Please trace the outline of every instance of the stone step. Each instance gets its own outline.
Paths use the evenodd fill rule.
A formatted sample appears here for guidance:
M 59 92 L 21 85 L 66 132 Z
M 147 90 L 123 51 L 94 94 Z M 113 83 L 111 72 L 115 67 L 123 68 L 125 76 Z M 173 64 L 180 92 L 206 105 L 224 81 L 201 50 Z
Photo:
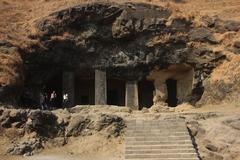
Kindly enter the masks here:
M 130 125 L 134 125 L 149 124 L 171 124 L 169 125 L 174 124 L 182 124 L 186 122 L 184 121 L 166 121 L 162 120 L 164 121 L 149 121 L 151 122 L 147 121 L 142 121 L 130 122 L 126 122 L 126 124 Z
M 144 158 L 144 160 L 199 160 L 199 158 Z M 131 158 L 131 160 L 140 160 L 137 158 Z M 127 159 L 129 158 L 124 158 Z
M 126 122 L 127 124 L 131 123 L 129 124 L 134 123 L 134 124 L 139 123 L 137 124 L 141 123 L 169 123 L 167 122 L 174 123 L 179 123 L 183 122 L 181 123 L 185 122 L 185 119 L 166 119 L 152 120 L 145 120 L 140 119 L 136 120 L 127 120 Z
M 160 129 L 162 130 L 167 129 L 178 129 L 187 127 L 185 126 L 160 126 L 156 127 L 150 126 L 143 126 L 145 127 L 140 126 L 136 126 L 134 127 L 127 127 L 128 130 L 142 130 L 157 129 L 161 130 Z
M 164 125 L 149 125 L 151 124 L 147 125 L 148 124 L 144 125 L 139 125 L 127 126 L 128 129 L 137 128 L 167 128 L 182 127 L 186 127 L 186 125 L 185 124 L 173 125 L 166 125 L 168 124 Z
M 185 120 L 176 118 L 177 119 L 159 120 L 132 120 L 127 122 L 127 128 L 125 140 L 125 159 L 128 160 L 198 160 L 196 151 L 193 146 L 192 141 L 186 126 Z
M 186 125 L 186 122 L 175 123 L 170 122 L 166 123 L 129 123 L 131 124 L 127 123 L 127 126 L 131 127 L 136 126 L 167 126 L 168 125 L 173 126 L 182 125 Z
M 136 158 L 140 159 L 153 158 L 196 158 L 197 156 L 197 154 L 195 153 L 177 153 L 173 154 L 169 153 L 169 154 L 164 153 L 162 154 L 125 154 L 125 159 L 132 159 Z
M 164 140 L 168 141 L 183 140 L 189 140 L 190 138 L 189 136 L 185 136 L 171 137 L 172 136 L 168 137 L 170 136 L 162 137 L 164 136 L 158 137 L 160 136 L 150 137 L 146 136 L 144 137 L 126 137 L 125 140 L 128 141 L 164 141 Z
M 138 124 L 136 125 L 147 124 L 181 124 L 186 122 L 184 121 L 179 120 L 181 121 L 167 121 L 161 120 L 163 121 L 142 121 L 128 122 L 127 120 L 126 124 L 131 125 L 131 124 L 135 125 Z
M 189 136 L 189 133 L 187 132 L 172 132 L 168 133 L 168 132 L 163 133 L 165 132 L 162 132 L 158 133 L 136 133 L 126 134 L 126 137 L 166 137 L 169 136 L 167 137 L 177 136 L 175 137 L 180 136 Z
M 170 127 L 155 127 L 141 128 L 140 127 L 134 128 L 127 128 L 127 131 L 141 131 L 156 130 L 160 130 L 158 131 L 165 130 L 187 130 L 186 126 L 182 127 L 184 126 L 172 126 L 174 127 L 168 126 Z
M 129 130 L 126 132 L 127 134 L 130 133 L 154 133 L 152 132 L 161 133 L 165 133 L 168 132 L 166 133 L 179 132 L 189 132 L 185 129 L 175 129 L 177 130 L 171 129 L 164 130 L 158 129 L 150 129 L 148 130 Z
M 127 140 L 126 145 L 162 145 L 160 144 L 164 145 L 168 144 L 171 145 L 169 144 L 173 145 L 188 144 L 192 144 L 192 141 L 190 140 L 181 140 L 176 141 L 130 141 L 128 142 Z
M 195 153 L 197 152 L 193 149 L 151 149 L 153 150 L 149 149 L 147 150 L 127 150 L 126 149 L 125 154 L 153 154 L 168 153 L 173 153 L 171 154 L 180 153 Z
M 146 138 L 150 137 L 157 138 L 164 138 L 168 137 L 172 138 L 183 137 L 188 137 L 189 139 L 189 134 L 187 133 L 183 133 L 179 134 L 154 134 L 140 135 L 139 134 L 133 135 L 126 135 L 126 138 L 142 138 L 146 137 Z
M 156 129 L 142 130 L 127 130 L 126 133 L 139 132 L 145 133 L 151 131 L 159 132 L 166 133 L 166 132 L 170 133 L 185 132 L 189 133 L 187 129 L 183 128 L 175 129 L 162 129 L 158 128 Z
M 193 149 L 193 145 L 191 144 L 187 144 L 185 145 L 151 145 L 153 146 L 149 145 L 137 145 L 139 146 L 133 145 L 129 145 L 124 148 L 127 150 L 146 150 L 151 149 L 151 150 L 166 149 Z
M 159 127 L 174 126 L 186 126 L 186 123 L 182 123 L 174 124 L 167 123 L 165 124 L 127 124 L 128 129 L 129 128 L 136 127 L 149 127 L 147 126 L 155 127 Z

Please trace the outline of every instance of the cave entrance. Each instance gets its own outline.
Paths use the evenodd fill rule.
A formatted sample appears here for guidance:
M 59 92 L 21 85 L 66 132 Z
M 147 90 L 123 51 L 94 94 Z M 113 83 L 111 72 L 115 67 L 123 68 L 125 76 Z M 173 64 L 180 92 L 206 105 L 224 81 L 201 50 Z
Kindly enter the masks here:
M 75 104 L 80 105 L 94 105 L 95 103 L 95 90 L 94 85 L 95 83 L 94 78 L 88 78 L 76 77 L 75 80 Z
M 139 102 L 139 108 L 142 109 L 143 107 L 150 108 L 153 104 L 153 94 L 154 90 L 155 90 L 153 81 L 143 80 L 139 82 L 138 85 Z
M 63 107 L 62 106 L 62 74 L 58 74 L 54 76 L 46 82 L 43 86 L 43 92 L 46 93 L 47 93 L 48 97 L 48 101 L 50 97 L 52 92 L 55 91 L 57 96 L 55 101 L 54 104 L 50 104 L 49 103 L 50 107 L 59 108 Z M 50 105 L 54 105 L 52 106 Z
M 167 97 L 166 103 L 168 103 L 168 106 L 172 107 L 176 107 L 178 102 L 177 95 L 177 80 L 173 79 L 167 79 L 166 81 L 167 91 L 168 99 Z
M 108 79 L 107 82 L 107 104 L 110 105 L 124 106 L 125 104 L 125 81 L 117 79 Z

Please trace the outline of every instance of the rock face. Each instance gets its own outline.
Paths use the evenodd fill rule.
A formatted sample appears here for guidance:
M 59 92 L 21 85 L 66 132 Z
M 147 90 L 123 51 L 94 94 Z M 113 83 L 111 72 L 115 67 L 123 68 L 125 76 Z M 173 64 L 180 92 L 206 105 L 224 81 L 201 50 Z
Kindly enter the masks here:
M 48 111 L 32 110 L 0 109 L 0 136 L 6 135 L 12 142 L 7 151 L 7 153 L 14 155 L 24 155 L 29 156 L 38 152 L 45 148 L 46 142 L 56 147 L 60 147 L 68 143 L 68 139 L 72 137 L 76 137 L 93 136 L 97 134 L 103 136 L 107 141 L 111 138 L 115 138 L 123 136 L 125 127 L 126 127 L 125 122 L 122 118 L 116 115 L 109 113 L 101 113 L 103 108 L 100 108 L 91 115 L 93 109 L 84 107 L 76 107 L 71 110 L 71 113 L 65 110 L 58 110 L 53 112 Z M 85 110 L 91 114 L 84 114 Z M 77 112 L 73 111 L 77 109 Z
M 34 139 L 29 141 L 28 141 L 20 143 L 21 144 L 16 144 L 13 146 L 9 148 L 7 152 L 12 155 L 21 155 L 30 156 L 34 153 L 32 152 L 41 151 L 39 150 L 43 149 L 42 142 L 39 140 Z
M 72 117 L 68 126 L 66 129 L 66 136 L 70 136 L 91 135 L 95 133 L 95 132 L 99 132 L 106 129 L 107 133 L 105 135 L 108 137 L 116 137 L 121 135 L 122 134 L 122 130 L 126 127 L 124 122 L 122 118 L 114 115 L 102 114 L 98 115 L 100 116 L 95 117 L 96 119 L 95 121 L 91 120 L 91 116 L 85 117 L 80 114 L 77 115 Z
M 205 63 L 209 63 L 215 59 L 213 51 L 209 50 L 202 50 L 200 55 L 198 50 L 187 45 L 192 41 L 199 41 L 207 43 L 213 36 L 213 30 L 206 28 L 194 28 L 192 20 L 182 17 L 171 17 L 172 11 L 166 8 L 144 4 L 134 4 L 128 3 L 123 5 L 115 4 L 94 3 L 84 6 L 77 6 L 54 13 L 40 21 L 37 26 L 40 36 L 34 37 L 39 40 L 45 49 L 41 50 L 37 47 L 36 52 L 43 52 L 39 55 L 33 54 L 29 57 L 30 66 L 41 68 L 39 65 L 48 64 L 56 65 L 60 68 L 73 68 L 80 70 L 79 66 L 85 69 L 106 68 L 110 70 L 110 75 L 119 76 L 123 76 L 128 79 L 135 78 L 141 78 L 149 72 L 153 67 L 157 66 L 161 68 L 165 68 L 172 64 L 181 64 L 185 63 L 193 65 L 200 65 L 201 56 L 205 54 L 210 56 L 206 59 L 205 57 Z M 123 72 L 127 70 L 131 72 Z
M 52 112 L 48 111 L 42 111 L 38 110 L 40 111 L 33 111 L 29 113 L 28 118 L 29 118 L 26 124 L 26 131 L 31 132 L 35 132 L 39 135 L 37 136 L 51 137 L 55 136 L 58 132 L 58 129 L 57 118 Z
M 5 41 L 0 41 L 0 102 L 11 104 L 16 104 L 17 101 L 19 96 L 19 91 L 22 89 L 24 77 L 23 72 L 23 64 L 22 59 L 18 52 L 18 48 L 9 43 Z
M 29 38 L 32 43 L 26 47 L 18 51 L 22 56 L 23 62 L 20 60 L 11 64 L 24 64 L 25 72 L 22 73 L 21 67 L 14 67 L 15 79 L 22 83 L 25 76 L 25 85 L 23 97 L 30 98 L 28 104 L 37 104 L 36 95 L 27 95 L 29 89 L 33 92 L 38 89 L 37 86 L 47 83 L 51 79 L 65 71 L 73 71 L 84 77 L 94 77 L 94 69 L 98 68 L 107 70 L 108 78 L 120 78 L 126 80 L 138 80 L 145 79 L 151 71 L 157 68 L 159 70 L 166 69 L 172 65 L 186 64 L 194 70 L 194 83 L 191 93 L 188 97 L 188 101 L 194 104 L 200 99 L 204 91 L 204 81 L 225 57 L 221 52 L 212 49 L 223 42 L 214 35 L 229 32 L 237 33 L 239 30 L 239 23 L 232 21 L 223 21 L 217 18 L 203 17 L 200 23 L 193 17 L 186 17 L 167 7 L 156 6 L 148 4 L 138 3 L 126 3 L 122 4 L 108 3 L 91 3 L 89 4 L 79 5 L 55 12 L 37 21 L 35 26 L 36 33 L 29 33 Z M 16 101 L 22 92 L 16 92 L 18 86 L 15 81 L 5 85 L 1 82 L 0 95 L 0 102 Z M 238 53 L 238 42 L 229 48 L 234 52 Z M 0 47 L 5 46 L 10 49 L 10 45 L 0 43 Z M 14 97 L 8 101 L 7 97 Z
M 240 135 L 239 124 L 240 119 L 239 118 L 239 114 L 228 116 L 218 115 L 220 114 L 203 113 L 205 114 L 196 114 L 193 118 L 189 118 L 187 125 L 191 134 L 195 139 L 200 155 L 203 160 L 210 160 L 214 159 L 219 160 L 238 160 L 240 157 L 239 149 L 240 145 L 239 140 Z
M 85 5 L 76 6 L 63 10 L 55 12 L 44 18 L 38 21 L 36 25 L 37 33 L 30 36 L 34 41 L 38 41 L 39 46 L 35 44 L 31 46 L 32 52 L 23 58 L 28 62 L 27 67 L 27 78 L 26 82 L 30 86 L 45 83 L 55 75 L 65 70 L 73 70 L 79 74 L 88 77 L 93 77 L 95 68 L 107 69 L 108 78 L 120 78 L 126 80 L 140 80 L 145 78 L 154 68 L 165 69 L 174 64 L 186 64 L 190 66 L 195 70 L 194 77 L 195 83 L 191 94 L 188 100 L 194 103 L 201 98 L 203 91 L 202 81 L 210 74 L 218 62 L 225 58 L 221 53 L 212 51 L 207 45 L 214 45 L 219 43 L 214 36 L 215 28 L 211 28 L 207 26 L 197 26 L 192 18 L 180 16 L 174 16 L 173 12 L 168 8 L 139 3 L 127 3 L 123 4 L 105 3 L 94 3 Z M 201 45 L 196 46 L 195 43 Z

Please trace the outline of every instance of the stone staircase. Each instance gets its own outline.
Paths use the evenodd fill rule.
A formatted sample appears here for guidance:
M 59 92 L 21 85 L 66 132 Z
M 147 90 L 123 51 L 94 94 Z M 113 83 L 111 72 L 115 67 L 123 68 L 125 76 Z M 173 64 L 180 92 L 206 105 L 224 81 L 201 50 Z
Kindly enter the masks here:
M 127 125 L 127 131 L 125 141 L 125 160 L 199 160 L 199 159 L 186 126 L 185 121 L 182 119 L 179 118 L 175 119 L 151 120 L 138 119 L 132 120 L 128 120 Z

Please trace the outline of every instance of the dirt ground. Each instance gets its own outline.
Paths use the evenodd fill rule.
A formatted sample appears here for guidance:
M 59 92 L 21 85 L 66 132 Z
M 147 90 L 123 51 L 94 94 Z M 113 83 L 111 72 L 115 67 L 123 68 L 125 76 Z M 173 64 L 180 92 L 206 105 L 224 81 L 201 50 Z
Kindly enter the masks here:
M 63 147 L 55 148 L 50 148 L 46 147 L 43 152 L 40 153 L 30 157 L 16 156 L 4 155 L 5 152 L 6 154 L 6 147 L 10 145 L 10 143 L 6 140 L 4 140 L 1 136 L 0 142 L 1 146 L 0 149 L 0 159 L 3 160 L 91 160 L 95 159 L 102 160 L 119 160 L 123 159 L 123 153 L 120 153 L 124 150 L 124 146 L 122 142 L 123 142 L 121 138 L 112 140 L 106 141 L 104 137 L 97 135 L 93 135 L 95 136 L 82 137 L 72 138 L 69 142 L 68 144 Z

